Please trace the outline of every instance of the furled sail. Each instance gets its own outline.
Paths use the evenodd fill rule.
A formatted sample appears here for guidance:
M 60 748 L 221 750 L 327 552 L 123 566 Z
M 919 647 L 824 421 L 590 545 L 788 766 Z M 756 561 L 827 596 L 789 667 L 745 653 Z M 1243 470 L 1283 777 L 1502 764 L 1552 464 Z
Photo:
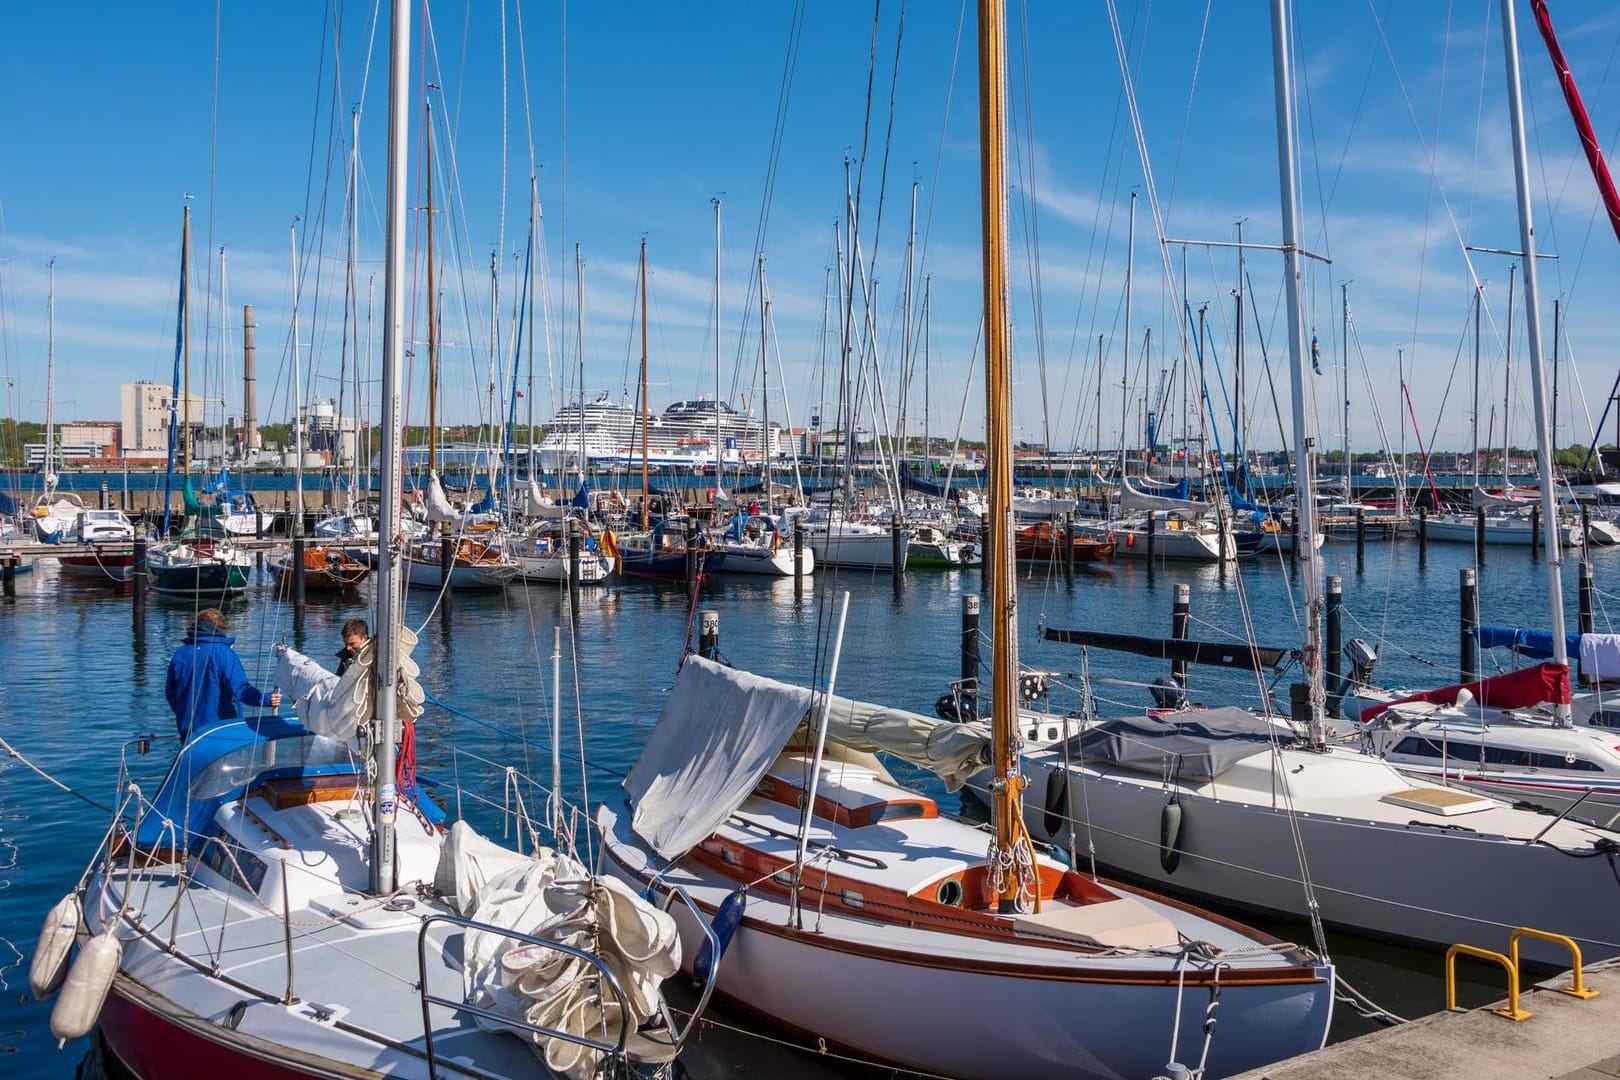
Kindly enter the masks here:
M 328 670 L 312 658 L 289 648 L 281 650 L 273 682 L 284 694 L 307 729 L 317 734 L 345 740 L 352 738 L 360 725 L 369 723 L 375 715 L 374 681 L 371 677 L 376 661 L 375 639 L 368 641 L 342 676 Z M 398 714 L 402 720 L 414 720 L 424 712 L 424 693 L 417 679 L 420 669 L 409 655 L 418 640 L 408 628 L 400 627 L 399 634 L 402 678 L 398 690 Z
M 424 504 L 426 517 L 429 522 L 437 523 L 441 522 L 456 526 L 463 524 L 465 515 L 454 509 L 447 497 L 437 472 L 430 472 L 429 481 Z

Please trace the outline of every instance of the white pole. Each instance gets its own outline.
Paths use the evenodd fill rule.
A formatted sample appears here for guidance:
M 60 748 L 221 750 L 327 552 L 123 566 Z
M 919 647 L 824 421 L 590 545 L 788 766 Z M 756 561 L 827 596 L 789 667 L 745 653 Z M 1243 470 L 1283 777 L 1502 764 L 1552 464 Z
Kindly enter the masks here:
M 847 590 L 841 594 L 839 612 L 815 748 L 812 759 L 806 805 L 801 825 L 794 871 L 792 898 L 793 919 L 796 926 L 802 927 L 799 906 L 800 889 L 808 848 L 808 835 L 814 812 L 820 768 L 823 758 L 837 672 L 839 665 L 850 594 Z

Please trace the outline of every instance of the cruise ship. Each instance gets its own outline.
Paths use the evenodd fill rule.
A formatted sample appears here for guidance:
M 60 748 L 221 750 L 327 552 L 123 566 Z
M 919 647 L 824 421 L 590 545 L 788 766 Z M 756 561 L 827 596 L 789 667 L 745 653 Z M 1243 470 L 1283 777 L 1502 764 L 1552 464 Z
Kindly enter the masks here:
M 699 469 L 714 466 L 717 435 L 721 442 L 720 462 L 731 468 L 759 461 L 768 444 L 772 457 L 780 453 L 780 428 L 773 424 L 768 431 L 764 422 L 750 413 L 739 412 L 723 401 L 704 397 L 675 402 L 658 415 L 649 417 L 647 427 L 647 463 L 654 467 Z M 641 419 L 635 407 L 614 400 L 603 390 L 594 401 L 568 403 L 553 417 L 539 446 L 542 468 L 576 468 L 581 452 L 592 466 L 640 467 L 642 460 Z

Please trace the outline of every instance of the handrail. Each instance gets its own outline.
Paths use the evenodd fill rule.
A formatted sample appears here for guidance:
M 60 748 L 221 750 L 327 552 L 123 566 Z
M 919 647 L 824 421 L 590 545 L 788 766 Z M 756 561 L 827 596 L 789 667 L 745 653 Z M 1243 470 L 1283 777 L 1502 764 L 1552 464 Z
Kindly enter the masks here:
M 557 1038 L 623 1059 L 630 1023 L 621 1023 L 617 1043 L 609 1043 L 552 1029 L 469 1003 L 462 999 L 440 997 L 429 992 L 426 961 L 426 944 L 429 927 L 437 922 L 493 934 L 554 950 L 584 961 L 596 969 L 605 980 L 618 1004 L 621 1016 L 628 1020 L 630 1012 L 625 994 L 617 978 L 600 958 L 588 952 L 548 939 L 452 914 L 435 913 L 423 918 L 418 935 L 419 992 L 422 1004 L 424 1042 L 430 1079 L 438 1076 L 430 1007 L 435 1004 L 550 1038 Z
M 1530 1018 L 1533 1014 L 1519 1006 L 1519 986 L 1518 969 L 1516 961 L 1501 953 L 1465 944 L 1454 944 L 1447 950 L 1445 964 L 1446 1010 L 1451 1011 L 1457 1009 L 1456 998 L 1455 961 L 1459 954 L 1496 962 L 1508 972 L 1509 994 L 1507 1006 L 1491 1010 L 1496 1014 L 1517 1022 Z
M 674 1041 L 677 1050 L 684 1045 L 685 1040 L 704 1013 L 714 989 L 721 956 L 721 945 L 711 923 L 684 887 L 665 882 L 663 887 L 667 890 L 660 908 L 667 913 L 677 897 L 688 906 L 706 939 L 711 959 L 701 992 L 685 1028 L 675 1032 Z
M 1518 927 L 1510 935 L 1510 953 L 1514 967 L 1518 969 L 1521 937 L 1530 937 L 1556 944 L 1564 944 L 1571 952 L 1573 961 L 1572 974 L 1573 978 L 1571 987 L 1560 988 L 1559 992 L 1585 1001 L 1598 996 L 1598 990 L 1586 988 L 1583 983 L 1583 970 L 1581 950 L 1575 941 L 1567 936 L 1526 927 Z

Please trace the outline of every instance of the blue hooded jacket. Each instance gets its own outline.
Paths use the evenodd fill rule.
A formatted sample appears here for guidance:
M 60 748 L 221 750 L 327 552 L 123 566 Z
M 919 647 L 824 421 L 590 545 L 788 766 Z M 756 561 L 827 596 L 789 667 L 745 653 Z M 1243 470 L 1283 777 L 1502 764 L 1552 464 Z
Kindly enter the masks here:
M 199 629 L 186 637 L 170 663 L 166 683 L 166 698 L 175 715 L 180 736 L 185 740 L 197 729 L 240 717 L 237 700 L 253 706 L 265 704 L 269 695 L 250 684 L 240 659 L 234 651 L 234 638 L 214 631 Z

